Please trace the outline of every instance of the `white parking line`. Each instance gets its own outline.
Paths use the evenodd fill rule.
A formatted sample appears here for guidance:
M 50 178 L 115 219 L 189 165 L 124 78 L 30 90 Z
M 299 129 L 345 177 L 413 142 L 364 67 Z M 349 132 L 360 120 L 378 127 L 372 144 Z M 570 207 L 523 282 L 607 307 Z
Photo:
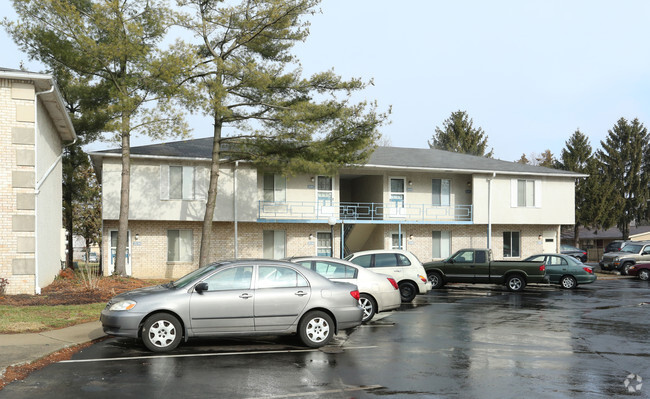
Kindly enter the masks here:
M 379 385 L 371 385 L 369 386 L 362 386 L 328 390 L 288 394 L 271 396 L 255 397 L 245 398 L 248 399 L 272 399 L 289 398 L 329 394 L 349 392 L 376 389 L 383 387 Z
M 213 353 L 188 354 L 176 355 L 148 356 L 123 357 L 115 358 L 80 359 L 78 360 L 64 360 L 57 363 L 78 363 L 101 362 L 117 361 L 136 360 L 143 360 L 173 358 L 202 357 L 230 356 L 239 355 L 279 354 L 282 353 L 294 353 L 315 352 L 321 349 L 300 349 L 298 350 L 289 350 L 267 351 L 235 352 Z M 339 348 L 345 350 L 368 349 L 376 348 L 378 346 L 363 346 L 361 347 L 345 347 Z

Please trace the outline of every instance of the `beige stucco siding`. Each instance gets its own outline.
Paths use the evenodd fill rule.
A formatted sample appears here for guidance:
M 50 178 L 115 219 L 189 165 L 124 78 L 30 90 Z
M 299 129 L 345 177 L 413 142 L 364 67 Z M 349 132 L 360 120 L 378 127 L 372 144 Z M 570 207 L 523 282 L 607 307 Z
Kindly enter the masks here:
M 184 161 L 162 164 L 168 166 L 194 166 L 194 199 L 167 199 L 161 191 L 161 162 L 134 158 L 131 165 L 131 184 L 129 214 L 129 220 L 161 220 L 202 221 L 204 217 L 209 175 L 210 161 Z M 237 172 L 237 199 L 233 195 L 234 191 L 233 178 L 234 168 L 226 166 L 221 168 L 218 180 L 217 203 L 213 221 L 234 221 L 234 203 L 237 202 L 238 212 L 237 217 L 239 221 L 254 221 L 257 216 L 257 171 L 247 167 L 238 167 Z M 104 158 L 102 171 L 103 191 L 103 219 L 114 220 L 119 219 L 120 186 L 121 180 L 121 164 L 119 158 Z
M 496 224 L 547 224 L 570 225 L 574 223 L 575 215 L 574 203 L 575 199 L 575 187 L 573 178 L 516 176 L 508 175 L 498 175 L 492 179 L 491 223 Z M 511 200 L 512 180 L 517 178 L 540 181 L 541 193 L 539 206 L 525 207 L 514 207 Z M 473 190 L 472 196 L 473 210 L 473 223 L 478 224 L 488 224 L 488 187 L 490 176 L 475 175 L 472 180 Z

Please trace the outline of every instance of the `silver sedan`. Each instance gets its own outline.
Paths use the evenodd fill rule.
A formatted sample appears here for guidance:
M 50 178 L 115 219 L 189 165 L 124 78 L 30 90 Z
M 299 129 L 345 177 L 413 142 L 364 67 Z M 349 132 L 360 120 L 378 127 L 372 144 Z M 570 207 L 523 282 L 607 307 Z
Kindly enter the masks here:
M 363 311 L 359 304 L 359 291 L 355 285 L 331 281 L 315 272 L 292 263 L 272 260 L 239 260 L 214 263 L 198 269 L 176 281 L 163 285 L 134 290 L 112 298 L 102 312 L 100 319 L 105 333 L 117 336 L 140 338 L 147 348 L 155 352 L 171 351 L 178 346 L 182 339 L 209 336 L 241 336 L 297 334 L 307 347 L 320 347 L 326 345 L 338 331 L 348 329 L 361 324 Z
M 312 257 L 295 257 L 288 259 L 314 271 L 334 281 L 347 282 L 357 285 L 360 292 L 360 303 L 364 311 L 363 322 L 368 322 L 378 313 L 396 309 L 400 307 L 401 303 L 401 297 L 399 287 L 395 279 L 388 275 L 374 272 L 357 265 L 346 260 L 320 256 Z

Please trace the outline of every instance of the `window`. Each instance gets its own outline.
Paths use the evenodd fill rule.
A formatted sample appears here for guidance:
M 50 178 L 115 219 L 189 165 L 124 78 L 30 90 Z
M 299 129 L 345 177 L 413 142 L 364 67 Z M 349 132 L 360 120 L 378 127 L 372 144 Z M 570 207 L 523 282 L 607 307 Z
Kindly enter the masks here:
M 378 254 L 375 254 L 375 260 L 374 267 L 387 267 L 404 266 L 408 266 L 411 264 L 407 257 L 401 254 L 387 253 L 382 253 Z
M 263 179 L 264 201 L 269 202 L 286 202 L 286 177 L 277 174 L 265 173 Z
M 405 178 L 390 178 L 390 196 L 391 206 L 398 207 L 404 207 L 405 197 Z
M 264 258 L 271 259 L 281 259 L 285 257 L 285 231 L 281 230 L 263 230 L 263 254 Z
M 259 266 L 259 274 L 257 284 L 257 288 L 281 288 L 304 287 L 309 286 L 305 278 L 294 270 L 286 267 L 270 266 Z
M 474 261 L 474 251 L 472 250 L 468 250 L 466 251 L 462 251 L 457 254 L 454 258 L 454 262 L 459 263 L 473 263 Z
M 350 260 L 351 259 L 345 259 L 350 261 L 353 263 L 365 268 L 369 268 L 371 266 L 372 256 L 373 255 L 362 255 L 358 257 Z M 350 258 L 351 256 L 347 257 Z
M 243 290 L 250 289 L 251 284 L 253 267 L 251 266 L 238 267 L 230 268 L 215 274 L 204 280 L 208 285 L 208 291 L 239 290 Z
M 450 189 L 451 181 L 448 179 L 432 179 L 432 205 L 437 206 L 450 206 Z
M 317 199 L 319 203 L 331 204 L 333 197 L 333 184 L 332 177 L 328 176 L 317 176 Z
M 193 262 L 193 234 L 192 230 L 167 230 L 168 242 L 168 251 L 167 262 Z
M 435 259 L 446 259 L 450 256 L 451 252 L 451 233 L 448 231 L 432 231 L 432 247 L 433 251 L 432 256 Z
M 344 265 L 327 262 L 323 262 L 317 261 L 315 264 L 315 271 L 321 275 L 327 278 L 350 279 L 356 278 L 357 270 L 353 267 Z
M 197 174 L 204 178 L 203 168 L 198 169 L 192 166 L 180 166 L 160 165 L 160 189 L 161 199 L 166 200 L 193 200 L 203 196 L 201 193 L 197 193 L 196 190 L 201 191 L 201 188 L 194 189 L 197 178 Z
M 391 249 L 403 249 L 402 242 L 403 237 L 398 233 L 391 233 Z
M 520 232 L 503 232 L 503 257 L 520 257 Z
M 511 207 L 532 207 L 541 208 L 541 180 L 536 180 L 512 179 L 511 184 Z
M 332 237 L 330 232 L 318 232 L 317 235 L 317 256 L 332 256 Z

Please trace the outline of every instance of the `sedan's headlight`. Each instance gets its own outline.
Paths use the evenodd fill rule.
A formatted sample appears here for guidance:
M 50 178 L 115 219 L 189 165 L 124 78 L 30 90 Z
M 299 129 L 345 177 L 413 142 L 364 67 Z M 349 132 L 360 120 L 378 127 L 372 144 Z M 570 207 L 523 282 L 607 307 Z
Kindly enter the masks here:
M 110 306 L 109 310 L 112 311 L 120 311 L 129 310 L 135 307 L 136 306 L 136 302 L 132 300 L 125 300 L 116 303 Z

